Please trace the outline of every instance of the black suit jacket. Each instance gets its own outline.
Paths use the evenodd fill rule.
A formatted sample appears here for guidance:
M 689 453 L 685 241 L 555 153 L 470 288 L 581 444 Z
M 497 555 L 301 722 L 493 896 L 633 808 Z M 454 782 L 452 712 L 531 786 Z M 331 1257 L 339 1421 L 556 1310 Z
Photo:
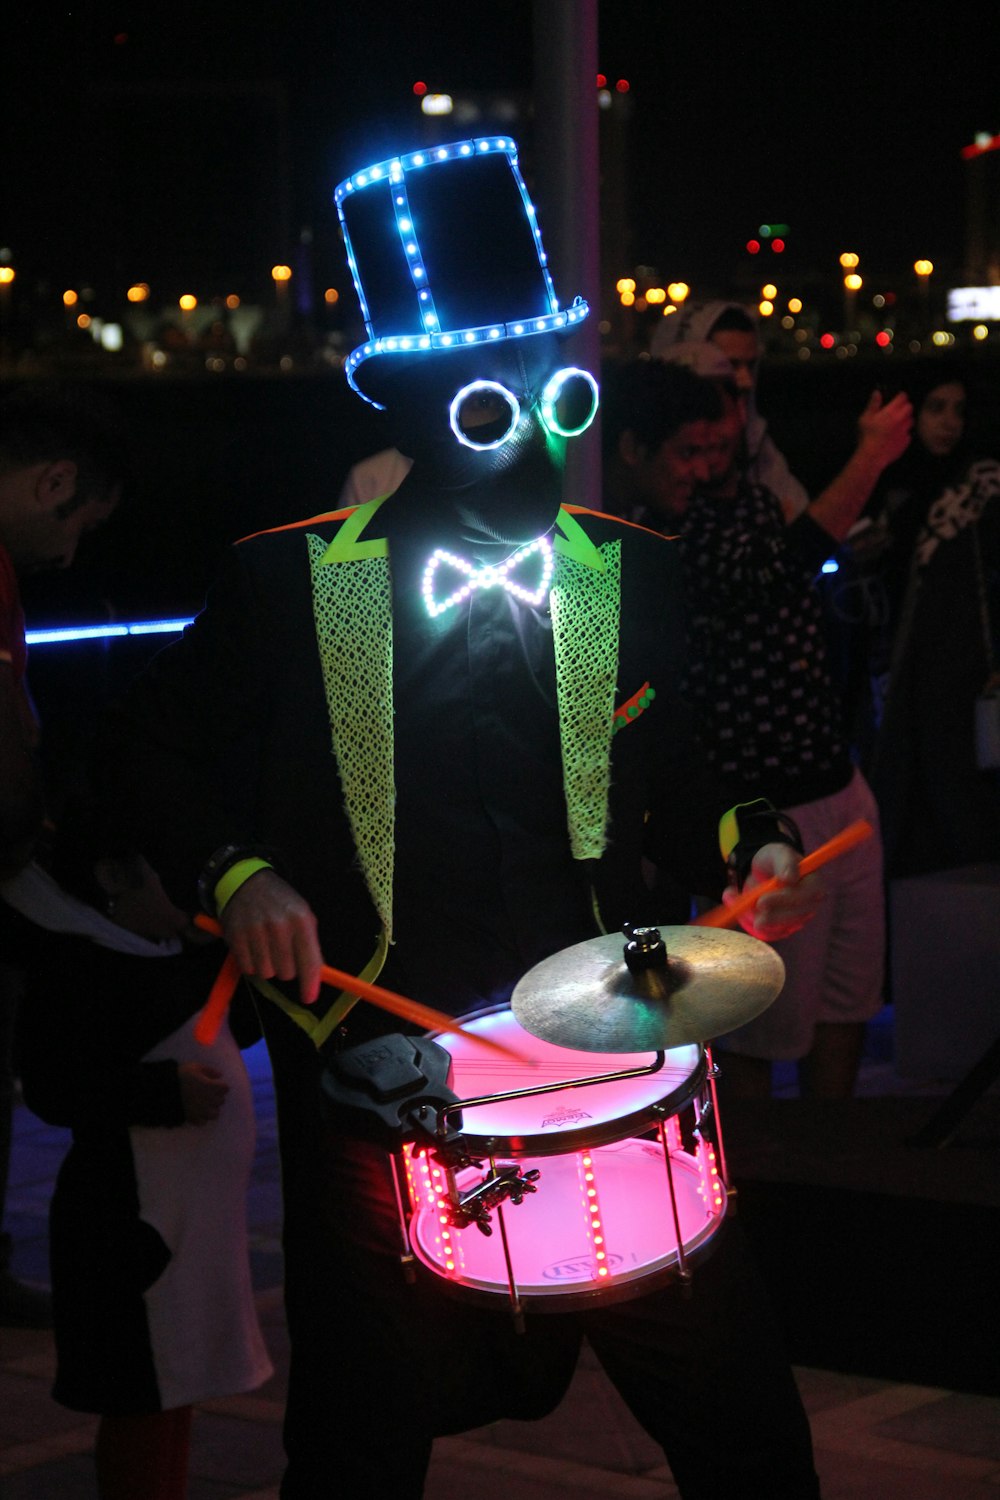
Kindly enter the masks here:
M 215 849 L 228 844 L 267 848 L 281 874 L 310 902 L 319 919 L 320 939 L 326 961 L 356 974 L 370 961 L 381 926 L 359 864 L 339 782 L 315 629 L 306 537 L 332 542 L 352 512 L 335 513 L 248 538 L 230 549 L 203 612 L 182 639 L 159 654 L 115 714 L 104 765 L 112 774 L 114 815 L 124 820 L 180 905 L 193 908 L 198 874 Z M 592 886 L 607 930 L 628 920 L 684 921 L 687 904 L 656 909 L 639 874 L 650 826 L 657 830 L 657 846 L 647 849 L 681 891 L 716 888 L 723 872 L 714 835 L 720 808 L 692 743 L 689 717 L 677 691 L 682 668 L 681 590 L 678 557 L 670 540 L 605 514 L 572 512 L 593 544 L 621 543 L 621 595 L 616 706 L 635 710 L 612 740 L 607 843 L 601 858 L 574 862 L 583 905 L 590 913 Z M 420 870 L 396 869 L 396 882 L 420 880 Z M 636 697 L 646 683 L 656 692 L 643 708 Z M 567 934 L 566 943 L 597 932 L 597 926 Z M 397 661 L 407 642 L 402 631 L 395 645 Z M 391 521 L 392 497 L 380 521 Z

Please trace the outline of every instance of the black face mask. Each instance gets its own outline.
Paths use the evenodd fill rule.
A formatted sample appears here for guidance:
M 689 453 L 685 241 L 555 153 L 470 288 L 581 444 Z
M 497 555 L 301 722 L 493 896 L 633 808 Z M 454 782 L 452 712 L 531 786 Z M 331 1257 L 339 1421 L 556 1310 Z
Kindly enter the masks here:
M 423 360 L 398 373 L 389 406 L 395 445 L 415 461 L 406 485 L 409 502 L 429 506 L 469 544 L 521 545 L 547 532 L 554 523 L 561 500 L 562 472 L 566 440 L 593 420 L 598 392 L 591 376 L 560 365 L 558 340 L 544 335 L 486 353 L 482 350 Z

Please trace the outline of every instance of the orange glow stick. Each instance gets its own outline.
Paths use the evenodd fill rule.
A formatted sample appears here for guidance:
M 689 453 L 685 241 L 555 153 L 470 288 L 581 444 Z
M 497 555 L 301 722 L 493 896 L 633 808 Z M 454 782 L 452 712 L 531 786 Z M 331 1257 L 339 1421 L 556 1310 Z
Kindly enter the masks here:
M 325 964 L 320 969 L 323 984 L 346 991 L 400 1017 L 432 1031 L 441 1031 L 460 1036 L 520 1063 L 535 1064 L 527 1056 L 490 1038 L 467 1031 L 451 1017 L 444 1013 Z M 196 1026 L 195 1034 L 201 1041 L 212 1041 L 217 1033 L 240 975 L 240 970 L 230 953 L 223 965 Z M 199 928 L 216 936 L 223 936 L 220 923 L 200 913 L 194 920 Z M 204 1028 L 205 1036 L 199 1035 L 199 1028 Z
M 853 848 L 871 836 L 875 830 L 869 821 L 861 819 L 851 824 L 809 854 L 802 857 L 798 866 L 800 876 L 805 876 Z M 695 918 L 692 925 L 720 928 L 733 924 L 742 915 L 752 908 L 763 895 L 786 886 L 785 882 L 775 876 L 753 889 L 742 893 L 731 905 L 723 904 Z

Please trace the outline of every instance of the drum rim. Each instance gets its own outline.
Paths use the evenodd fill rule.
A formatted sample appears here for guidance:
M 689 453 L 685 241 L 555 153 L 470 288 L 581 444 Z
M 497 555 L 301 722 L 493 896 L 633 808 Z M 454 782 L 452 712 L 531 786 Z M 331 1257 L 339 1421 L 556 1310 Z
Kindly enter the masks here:
M 611 1144 L 630 1137 L 671 1117 L 686 1105 L 703 1089 L 708 1077 L 708 1056 L 704 1043 L 682 1043 L 683 1048 L 697 1048 L 698 1061 L 695 1067 L 671 1092 L 611 1120 L 538 1135 L 522 1134 L 516 1136 L 470 1132 L 463 1126 L 457 1133 L 465 1145 L 474 1152 L 517 1159 L 523 1156 L 562 1156 L 583 1149 Z M 510 1004 L 498 1004 L 471 1012 L 459 1018 L 462 1025 L 497 1014 L 509 1013 L 519 1027 Z M 431 1033 L 447 1052 L 448 1035 L 444 1033 Z M 655 1056 L 657 1051 L 647 1049 L 650 1056 Z M 681 1048 L 661 1049 L 666 1053 Z M 597 1057 L 603 1054 L 576 1054 Z
M 522 1311 L 548 1313 L 577 1311 L 596 1306 L 632 1301 L 681 1280 L 679 1253 L 676 1248 L 669 1263 L 623 1274 L 619 1279 L 586 1287 L 580 1286 L 565 1290 L 527 1291 L 518 1285 L 518 1301 Z M 410 1246 L 418 1273 L 456 1299 L 497 1310 L 510 1302 L 509 1287 L 498 1282 L 495 1288 L 468 1284 L 436 1270 L 425 1252 L 410 1236 Z M 718 1236 L 736 1207 L 728 1195 L 719 1212 L 706 1219 L 705 1224 L 683 1247 L 686 1267 L 691 1270 L 704 1262 L 715 1248 Z

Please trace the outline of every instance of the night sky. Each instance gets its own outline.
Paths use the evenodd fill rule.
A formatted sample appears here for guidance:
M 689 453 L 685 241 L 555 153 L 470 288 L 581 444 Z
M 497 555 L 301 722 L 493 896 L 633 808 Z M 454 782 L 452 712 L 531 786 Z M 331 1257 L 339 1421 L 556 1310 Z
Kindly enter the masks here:
M 274 239 L 309 226 L 337 274 L 330 189 L 348 170 L 415 141 L 420 124 L 410 86 L 419 78 L 433 91 L 532 89 L 531 1 L 343 4 L 164 0 L 33 0 L 7 19 L 2 79 L 7 120 L 0 240 L 29 275 L 66 283 L 143 275 L 137 260 L 153 245 L 178 278 L 220 279 L 243 253 L 275 259 Z M 864 268 L 892 274 L 922 255 L 960 271 L 964 214 L 961 148 L 979 131 L 1000 131 L 998 27 L 995 4 L 697 4 L 603 0 L 599 66 L 610 78 L 630 80 L 629 200 L 634 259 L 696 284 L 728 277 L 760 221 L 789 223 L 789 266 L 832 265 L 843 248 L 860 252 Z M 444 121 L 442 140 L 463 133 Z

